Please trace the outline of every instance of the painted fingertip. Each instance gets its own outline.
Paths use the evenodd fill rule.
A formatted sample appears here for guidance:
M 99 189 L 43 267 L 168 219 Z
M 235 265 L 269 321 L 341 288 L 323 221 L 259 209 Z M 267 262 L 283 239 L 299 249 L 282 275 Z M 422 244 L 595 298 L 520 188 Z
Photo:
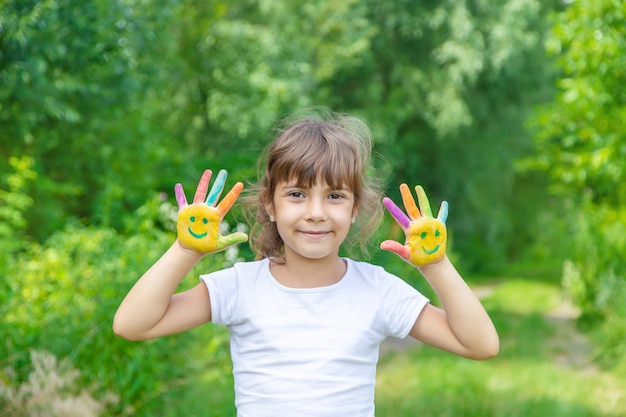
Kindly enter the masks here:
M 440 209 L 438 214 L 438 218 L 441 222 L 445 224 L 448 216 L 448 205 L 447 201 L 443 201 L 441 204 Z
M 178 183 L 174 186 L 175 197 L 177 201 L 178 207 L 181 208 L 185 207 L 187 204 L 186 196 L 185 196 L 182 184 Z
M 206 204 L 210 206 L 214 206 L 220 196 L 222 192 L 228 175 L 226 170 L 223 169 L 219 171 L 217 176 L 210 191 L 207 199 Z

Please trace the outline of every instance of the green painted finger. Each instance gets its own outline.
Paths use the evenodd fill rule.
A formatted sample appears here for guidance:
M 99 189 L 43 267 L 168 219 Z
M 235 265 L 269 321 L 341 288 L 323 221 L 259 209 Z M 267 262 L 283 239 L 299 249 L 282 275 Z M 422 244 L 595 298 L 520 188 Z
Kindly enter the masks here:
M 422 215 L 426 217 L 433 217 L 432 212 L 428 198 L 422 186 L 418 185 L 415 188 L 418 198 L 419 204 L 419 208 Z

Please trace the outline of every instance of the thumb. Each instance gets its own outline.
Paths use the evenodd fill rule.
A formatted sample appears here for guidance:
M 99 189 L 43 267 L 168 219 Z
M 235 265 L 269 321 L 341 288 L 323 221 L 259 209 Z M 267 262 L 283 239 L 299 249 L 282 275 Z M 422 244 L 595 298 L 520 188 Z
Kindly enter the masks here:
M 393 252 L 405 260 L 409 258 L 410 253 L 409 248 L 397 242 L 392 240 L 386 240 L 379 245 L 382 250 Z

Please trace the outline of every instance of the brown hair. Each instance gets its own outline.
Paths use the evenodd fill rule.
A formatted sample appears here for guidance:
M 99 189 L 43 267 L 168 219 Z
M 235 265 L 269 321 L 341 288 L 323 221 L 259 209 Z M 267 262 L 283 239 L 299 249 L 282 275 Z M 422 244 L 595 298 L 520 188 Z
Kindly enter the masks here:
M 334 113 L 318 111 L 304 116 L 294 115 L 284 120 L 276 130 L 276 138 L 266 149 L 259 161 L 259 182 L 251 186 L 249 194 L 244 200 L 248 209 L 248 219 L 254 218 L 251 234 L 251 244 L 258 259 L 269 257 L 281 257 L 284 244 L 278 232 L 275 224 L 271 222 L 265 207 L 273 203 L 273 197 L 277 184 L 295 179 L 303 186 L 310 187 L 319 180 L 334 188 L 348 187 L 355 196 L 355 208 L 358 212 L 357 221 L 351 228 L 351 235 L 357 235 L 355 239 L 346 239 L 347 249 L 358 246 L 363 254 L 367 255 L 369 241 L 379 225 L 382 218 L 381 189 L 368 168 L 372 147 L 372 139 L 368 127 L 359 119 Z

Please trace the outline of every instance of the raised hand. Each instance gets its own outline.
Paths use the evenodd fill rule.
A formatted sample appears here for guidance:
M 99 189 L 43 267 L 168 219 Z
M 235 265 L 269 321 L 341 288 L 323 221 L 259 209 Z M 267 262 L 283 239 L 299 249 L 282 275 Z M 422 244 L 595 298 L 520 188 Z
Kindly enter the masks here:
M 444 258 L 446 252 L 447 234 L 445 223 L 448 212 L 448 203 L 443 200 L 437 218 L 433 218 L 429 201 L 423 188 L 419 185 L 415 187 L 419 203 L 419 210 L 409 188 L 406 184 L 401 184 L 400 189 L 404 205 L 408 216 L 390 199 L 385 197 L 382 203 L 405 232 L 406 238 L 404 245 L 391 239 L 381 243 L 381 249 L 396 253 L 403 259 L 416 266 L 420 266 L 439 261 Z
M 210 253 L 220 251 L 230 246 L 247 241 L 248 237 L 245 233 L 238 232 L 225 236 L 220 235 L 219 225 L 240 194 L 243 189 L 243 184 L 239 182 L 235 184 L 228 194 L 216 205 L 223 190 L 227 175 L 225 170 L 220 170 L 205 202 L 209 183 L 212 174 L 211 170 L 205 170 L 198 184 L 192 205 L 188 205 L 181 183 L 175 185 L 175 194 L 179 208 L 177 226 L 178 240 L 185 247 L 203 253 Z

